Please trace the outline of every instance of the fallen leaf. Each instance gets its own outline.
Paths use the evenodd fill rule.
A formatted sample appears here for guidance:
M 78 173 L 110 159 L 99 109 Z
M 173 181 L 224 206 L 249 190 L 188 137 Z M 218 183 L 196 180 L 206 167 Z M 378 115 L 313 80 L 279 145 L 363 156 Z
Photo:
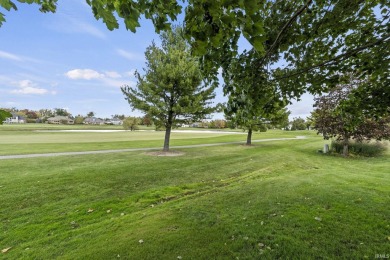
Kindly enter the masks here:
M 12 247 L 9 247 L 4 249 L 0 252 L 4 253 L 7 253 Z
M 138 242 L 141 244 L 144 243 L 144 242 L 141 238 Z
M 265 245 L 262 243 L 258 243 L 259 248 L 260 247 L 264 247 Z
M 91 213 L 95 210 L 90 208 L 89 208 L 87 212 L 90 213 Z
M 177 259 L 182 259 L 182 257 L 181 256 L 177 256 Z
M 319 217 L 315 217 L 314 219 L 318 221 L 319 221 L 323 220 Z
M 111 209 L 110 209 L 105 212 L 110 213 L 111 213 Z

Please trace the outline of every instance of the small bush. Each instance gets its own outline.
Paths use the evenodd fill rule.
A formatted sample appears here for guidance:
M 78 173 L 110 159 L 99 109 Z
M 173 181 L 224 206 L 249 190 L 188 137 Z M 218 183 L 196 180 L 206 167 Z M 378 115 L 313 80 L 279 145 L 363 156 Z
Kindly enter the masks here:
M 139 129 L 138 125 L 139 123 L 139 119 L 135 117 L 127 117 L 123 122 L 123 128 L 126 130 L 134 131 Z
M 353 141 L 348 144 L 349 153 L 352 154 L 360 156 L 373 157 L 381 155 L 385 152 L 386 148 L 386 147 L 383 143 L 376 141 L 378 142 L 369 142 L 365 141 L 361 142 Z M 343 152 L 343 146 L 342 142 L 332 141 L 331 146 L 331 151 L 335 153 L 342 154 Z
M 35 119 L 27 118 L 26 121 L 26 123 L 37 123 L 37 120 Z

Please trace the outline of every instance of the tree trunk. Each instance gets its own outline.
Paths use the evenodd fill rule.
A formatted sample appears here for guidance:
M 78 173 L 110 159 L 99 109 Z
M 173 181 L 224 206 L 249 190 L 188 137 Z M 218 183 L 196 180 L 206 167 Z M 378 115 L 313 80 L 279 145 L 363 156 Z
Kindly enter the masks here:
M 168 116 L 168 120 L 167 121 L 165 135 L 163 151 L 165 152 L 168 152 L 169 150 L 170 137 L 173 121 L 173 112 L 169 112 Z
M 348 149 L 349 139 L 345 139 L 343 143 L 343 155 L 344 157 L 348 157 L 349 153 Z
M 246 145 L 251 145 L 252 133 L 252 129 L 249 129 L 248 131 Z
M 167 127 L 166 126 L 165 134 L 164 145 L 163 150 L 164 152 L 168 152 L 169 150 L 170 137 L 171 131 L 171 126 Z

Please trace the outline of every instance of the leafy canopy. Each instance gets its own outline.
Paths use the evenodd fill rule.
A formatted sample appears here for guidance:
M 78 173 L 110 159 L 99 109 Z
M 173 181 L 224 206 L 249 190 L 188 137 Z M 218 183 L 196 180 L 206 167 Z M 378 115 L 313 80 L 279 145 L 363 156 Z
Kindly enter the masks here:
M 217 75 L 219 68 L 227 69 L 232 58 L 237 57 L 239 41 L 244 37 L 261 57 L 257 63 L 260 68 L 266 68 L 271 78 L 289 98 L 299 97 L 303 92 L 320 93 L 329 89 L 341 81 L 340 75 L 352 72 L 361 80 L 369 75 L 371 82 L 377 82 L 374 88 L 368 88 L 378 100 L 373 113 L 377 115 L 387 110 L 383 107 L 390 102 L 389 84 L 390 28 L 390 2 L 383 0 L 362 1 L 358 0 L 306 0 L 284 1 L 265 0 L 257 1 L 229 0 L 220 1 L 186 0 L 87 0 L 96 19 L 101 19 L 111 31 L 119 26 L 118 19 L 122 19 L 127 29 L 134 32 L 139 25 L 141 15 L 153 22 L 157 32 L 169 30 L 171 21 L 176 20 L 179 14 L 184 13 L 184 33 L 192 48 L 192 52 L 202 57 L 200 61 L 203 69 L 211 80 L 218 80 Z M 42 12 L 55 11 L 57 0 L 19 0 L 19 2 L 40 4 Z M 0 6 L 7 10 L 16 9 L 15 4 L 10 0 L 0 1 Z M 4 15 L 0 13 L 0 25 L 4 20 Z M 364 91 L 358 91 L 354 94 L 364 96 Z

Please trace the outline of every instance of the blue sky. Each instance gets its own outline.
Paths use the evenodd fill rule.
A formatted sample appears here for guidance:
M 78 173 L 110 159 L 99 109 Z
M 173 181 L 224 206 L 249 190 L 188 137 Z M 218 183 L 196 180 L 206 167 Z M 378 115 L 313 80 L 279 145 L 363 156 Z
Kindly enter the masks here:
M 82 0 L 59 1 L 56 14 L 40 13 L 37 6 L 17 3 L 18 11 L 9 11 L 1 10 L 6 16 L 6 21 L 0 29 L 0 107 L 38 110 L 42 108 L 64 108 L 74 115 L 80 114 L 85 115 L 92 110 L 99 117 L 110 117 L 114 114 L 141 115 L 138 111 L 131 111 L 128 104 L 120 90 L 120 86 L 125 85 L 135 86 L 134 70 L 142 71 L 145 64 L 144 52 L 154 39 L 158 44 L 159 40 L 150 21 L 143 20 L 140 27 L 135 34 L 126 30 L 122 23 L 119 30 L 109 31 L 101 21 L 97 21 L 93 16 L 90 7 Z M 311 95 L 304 95 L 302 101 L 289 107 L 292 112 L 291 117 L 306 117 L 312 109 L 312 99 Z M 222 102 L 226 100 L 219 88 L 217 92 L 216 102 Z M 213 118 L 223 118 L 220 114 Z

